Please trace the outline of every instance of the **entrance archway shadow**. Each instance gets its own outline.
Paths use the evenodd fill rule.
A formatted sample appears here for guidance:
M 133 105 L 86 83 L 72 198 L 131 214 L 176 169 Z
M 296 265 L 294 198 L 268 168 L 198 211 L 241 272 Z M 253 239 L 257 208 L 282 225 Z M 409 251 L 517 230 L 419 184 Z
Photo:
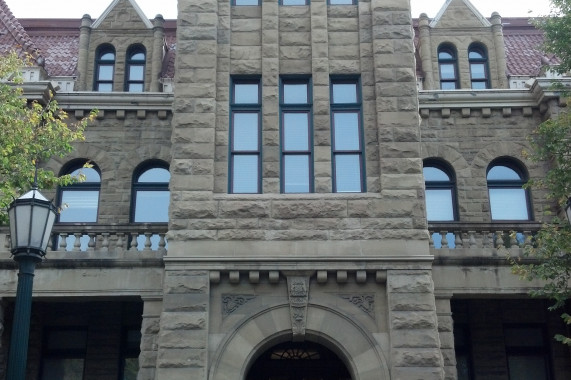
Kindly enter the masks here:
M 306 341 L 322 345 L 335 354 L 344 364 L 353 380 L 390 380 L 387 364 L 380 347 L 370 333 L 357 322 L 334 310 L 323 306 L 309 304 L 307 314 Z M 245 380 L 249 370 L 259 357 L 270 348 L 284 342 L 292 341 L 292 335 L 289 305 L 281 305 L 264 310 L 246 319 L 235 328 L 221 343 L 213 359 L 209 373 L 209 380 Z

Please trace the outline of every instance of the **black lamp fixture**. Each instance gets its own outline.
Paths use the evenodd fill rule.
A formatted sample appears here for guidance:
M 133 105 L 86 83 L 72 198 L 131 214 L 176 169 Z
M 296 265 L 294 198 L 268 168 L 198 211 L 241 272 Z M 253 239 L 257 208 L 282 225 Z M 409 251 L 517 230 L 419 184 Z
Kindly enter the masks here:
M 35 184 L 31 190 L 13 201 L 8 208 L 10 224 L 11 251 L 13 258 L 19 265 L 18 281 L 14 313 L 14 323 L 11 337 L 6 376 L 6 380 L 25 380 L 31 311 L 33 282 L 35 266 L 45 256 L 57 210 L 53 204 L 42 195 Z

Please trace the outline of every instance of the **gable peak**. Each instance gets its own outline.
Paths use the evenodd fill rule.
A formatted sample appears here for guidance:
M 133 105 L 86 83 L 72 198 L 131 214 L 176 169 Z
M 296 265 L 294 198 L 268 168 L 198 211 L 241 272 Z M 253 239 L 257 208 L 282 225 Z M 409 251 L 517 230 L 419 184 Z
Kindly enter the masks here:
M 92 28 L 97 29 L 105 20 L 115 9 L 120 3 L 125 2 L 128 4 L 126 5 L 133 8 L 140 19 L 148 29 L 152 29 L 153 25 L 138 5 L 135 0 L 114 0 L 107 8 L 99 18 L 93 23 Z
M 489 27 L 492 25 L 477 9 L 469 0 L 447 0 L 430 24 L 430 28 L 439 27 L 445 28 L 458 26 L 458 22 L 461 20 L 461 26 L 466 27 Z

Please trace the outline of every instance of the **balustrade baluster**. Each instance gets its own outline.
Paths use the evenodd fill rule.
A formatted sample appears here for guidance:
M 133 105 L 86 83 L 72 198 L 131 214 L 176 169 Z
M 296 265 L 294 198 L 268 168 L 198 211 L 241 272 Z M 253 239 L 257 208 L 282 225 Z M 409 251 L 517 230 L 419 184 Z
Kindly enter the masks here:
M 154 234 L 150 232 L 146 232 L 144 233 L 145 237 L 144 248 L 143 250 L 147 252 L 147 251 L 151 251 L 151 247 L 152 243 L 151 242 L 151 238 L 153 235 Z
M 80 240 L 83 235 L 82 233 L 74 233 L 75 240 L 74 242 L 73 251 L 81 251 L 81 240 Z
M 94 251 L 96 246 L 96 242 L 97 234 L 92 232 L 88 233 L 88 235 L 89 237 L 87 251 L 92 252 Z
M 68 233 L 63 232 L 59 234 L 59 239 L 56 240 L 56 246 L 57 250 L 65 252 L 67 249 L 67 245 L 68 245 L 67 241 Z M 58 244 L 59 242 L 59 246 L 58 248 Z
M 435 248 L 434 239 L 434 232 L 430 232 L 429 230 L 429 247 L 430 249 L 434 249 Z
M 116 251 L 122 251 L 126 250 L 124 239 L 124 233 L 118 233 L 116 234 L 117 238 L 115 243 L 115 247 Z
M 166 238 L 165 240 L 166 233 L 159 233 L 159 237 L 158 250 L 160 253 L 164 255 L 166 252 Z
M 442 237 L 442 238 L 441 242 L 442 248 L 449 248 L 447 237 L 447 235 L 448 231 L 442 231 L 440 233 Z
M 106 252 L 110 251 L 109 250 L 109 233 L 102 233 L 102 238 L 101 251 Z
M 139 234 L 138 232 L 132 232 L 131 235 L 131 245 L 128 251 L 131 252 L 138 252 L 137 245 L 138 247 L 138 243 L 137 239 Z
M 505 247 L 503 236 L 503 231 L 497 231 L 496 234 L 496 248 Z
M 455 240 L 455 247 L 456 249 L 460 249 L 463 248 L 463 241 L 462 232 L 458 231 L 457 230 L 454 234 Z
M 476 238 L 475 237 L 476 231 L 470 231 L 468 232 L 469 238 L 469 247 L 472 248 L 476 248 L 477 246 Z

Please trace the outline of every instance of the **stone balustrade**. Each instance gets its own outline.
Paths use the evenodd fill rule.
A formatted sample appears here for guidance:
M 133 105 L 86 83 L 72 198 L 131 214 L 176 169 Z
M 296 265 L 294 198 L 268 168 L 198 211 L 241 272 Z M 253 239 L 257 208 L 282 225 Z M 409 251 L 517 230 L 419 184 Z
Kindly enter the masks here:
M 437 257 L 450 256 L 470 256 L 474 257 L 505 256 L 501 251 L 507 252 L 513 256 L 520 256 L 526 246 L 532 244 L 534 235 L 540 228 L 542 224 L 535 222 L 497 223 L 457 223 L 430 223 L 429 227 L 431 252 Z
M 102 256 L 119 257 L 131 256 L 140 257 L 161 257 L 166 255 L 168 246 L 166 236 L 168 226 L 164 224 L 111 225 L 60 224 L 53 227 L 52 239 L 47 251 L 47 256 L 51 258 L 61 258 L 72 257 L 74 252 L 92 254 L 96 257 Z M 0 250 L 10 251 L 10 242 L 9 229 L 5 227 L 0 227 Z

